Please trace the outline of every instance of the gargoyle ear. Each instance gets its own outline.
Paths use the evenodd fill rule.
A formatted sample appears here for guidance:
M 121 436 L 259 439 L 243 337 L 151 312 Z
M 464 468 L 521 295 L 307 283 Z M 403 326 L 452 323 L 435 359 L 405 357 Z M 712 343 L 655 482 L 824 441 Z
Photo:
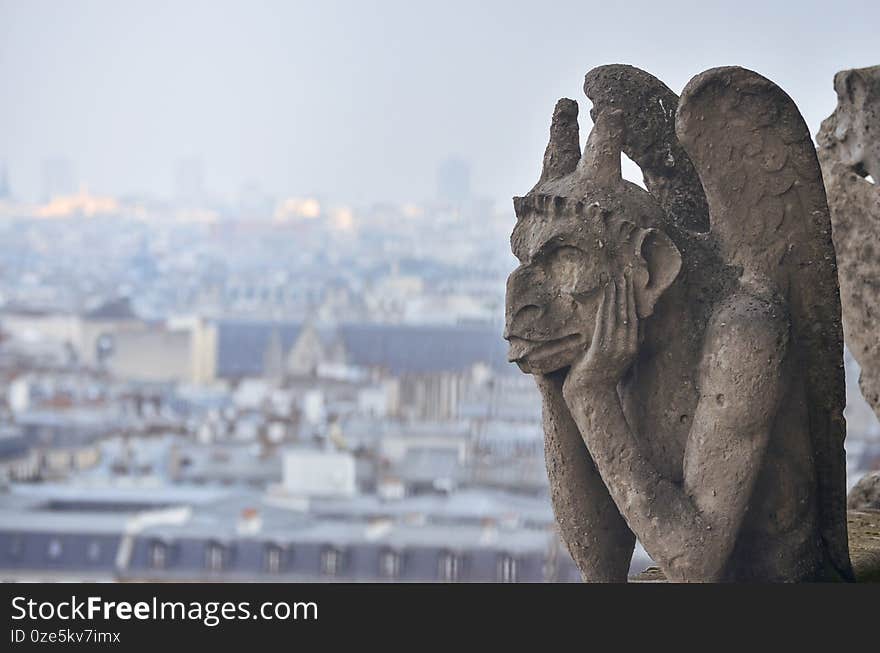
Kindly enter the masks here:
M 638 229 L 635 241 L 636 266 L 633 278 L 637 311 L 639 318 L 646 318 L 652 314 L 656 303 L 678 276 L 682 263 L 681 254 L 670 238 L 663 232 L 653 228 Z

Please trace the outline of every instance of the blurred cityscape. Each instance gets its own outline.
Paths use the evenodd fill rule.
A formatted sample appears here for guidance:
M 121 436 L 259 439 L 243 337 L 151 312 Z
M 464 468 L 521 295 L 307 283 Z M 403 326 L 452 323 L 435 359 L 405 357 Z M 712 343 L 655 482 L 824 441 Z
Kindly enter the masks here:
M 543 463 L 540 399 L 531 379 L 506 362 L 502 328 L 505 278 L 516 263 L 507 247 L 514 214 L 473 194 L 467 161 L 451 159 L 438 166 L 436 200 L 415 204 L 344 205 L 323 197 L 273 197 L 250 184 L 234 199 L 216 200 L 205 191 L 201 161 L 188 159 L 178 165 L 174 199 L 101 196 L 78 186 L 70 160 L 45 161 L 41 202 L 18 201 L 0 164 L 0 580 L 164 581 L 168 580 L 577 581 L 581 577 L 555 534 Z M 848 483 L 880 466 L 880 426 L 857 392 L 857 367 L 848 356 Z M 639 547 L 631 569 L 640 571 L 651 562 Z

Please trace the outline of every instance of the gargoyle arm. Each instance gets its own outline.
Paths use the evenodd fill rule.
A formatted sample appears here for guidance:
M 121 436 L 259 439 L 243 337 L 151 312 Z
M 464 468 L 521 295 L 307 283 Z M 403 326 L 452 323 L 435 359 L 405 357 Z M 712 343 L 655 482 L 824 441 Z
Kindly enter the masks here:
M 543 425 L 545 436 L 545 459 L 550 485 L 551 502 L 561 537 L 586 582 L 626 582 L 635 542 L 635 538 L 613 501 L 586 448 L 577 426 L 574 422 L 563 398 L 563 377 L 558 374 L 535 377 L 543 400 Z
M 615 383 L 565 387 L 566 401 L 601 476 L 621 514 L 652 557 L 663 566 L 671 580 L 721 580 L 748 504 L 772 428 L 783 385 L 782 369 L 788 342 L 788 321 L 780 307 L 744 294 L 717 312 L 707 329 L 700 378 L 700 397 L 686 447 L 683 482 L 679 484 L 661 476 L 626 419 Z

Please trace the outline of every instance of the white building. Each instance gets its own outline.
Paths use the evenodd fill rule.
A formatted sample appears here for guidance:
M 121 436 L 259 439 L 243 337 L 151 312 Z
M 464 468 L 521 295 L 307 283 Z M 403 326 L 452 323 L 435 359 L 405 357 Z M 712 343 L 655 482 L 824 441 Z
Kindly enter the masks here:
M 286 495 L 305 497 L 331 497 L 348 498 L 356 495 L 356 473 L 354 457 L 350 453 L 307 449 L 297 449 L 284 452 L 282 489 Z

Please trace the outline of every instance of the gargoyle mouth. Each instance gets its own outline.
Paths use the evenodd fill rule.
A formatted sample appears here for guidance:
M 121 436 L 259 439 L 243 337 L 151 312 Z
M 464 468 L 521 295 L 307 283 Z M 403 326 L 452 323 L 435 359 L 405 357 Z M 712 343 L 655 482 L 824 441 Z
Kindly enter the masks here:
M 509 339 L 508 362 L 520 362 L 527 358 L 533 361 L 538 361 L 553 356 L 566 350 L 579 343 L 581 338 L 580 334 L 573 334 L 559 338 L 542 341 L 534 341 L 512 336 Z

